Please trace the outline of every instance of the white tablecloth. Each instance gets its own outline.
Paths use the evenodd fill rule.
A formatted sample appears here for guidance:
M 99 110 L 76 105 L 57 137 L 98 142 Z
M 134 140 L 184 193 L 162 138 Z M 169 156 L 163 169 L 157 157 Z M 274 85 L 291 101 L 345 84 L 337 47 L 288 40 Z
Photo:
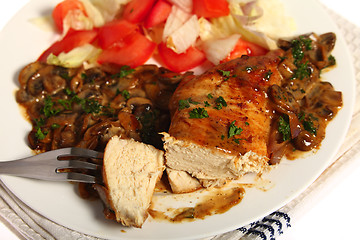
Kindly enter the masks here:
M 314 201 L 304 209 L 306 209 L 292 226 L 284 231 L 284 234 L 276 238 L 281 240 L 316 239 L 356 239 L 356 235 L 353 235 L 358 227 L 358 217 L 360 214 L 360 195 L 357 194 L 358 184 L 360 181 L 360 164 L 353 164 L 354 158 L 352 156 L 352 161 L 347 164 L 341 164 L 345 170 L 342 174 L 338 174 L 336 178 L 329 178 L 321 191 L 317 191 Z M 358 8 L 352 0 L 319 0 L 335 12 L 360 27 L 360 16 L 358 12 Z M 28 2 L 28 0 L 15 0 L 11 1 L 0 1 L 0 28 L 2 28 L 12 15 Z M 3 219 L 0 218 L 0 239 L 5 239 L 14 240 L 24 238 L 16 232 L 12 226 Z M 336 19 L 338 24 L 346 25 L 349 23 L 341 19 Z M 326 174 L 331 175 L 334 173 L 330 168 Z M 348 34 L 351 34 L 351 30 L 347 29 Z M 352 49 L 352 52 L 359 51 L 356 49 Z M 358 30 L 359 35 L 357 37 L 359 42 L 360 34 Z M 360 53 L 357 59 L 359 64 Z M 319 187 L 320 182 L 314 187 Z M 304 196 L 304 202 L 306 202 L 306 196 Z M 357 77 L 360 77 L 359 71 Z M 324 179 L 327 179 L 325 175 Z

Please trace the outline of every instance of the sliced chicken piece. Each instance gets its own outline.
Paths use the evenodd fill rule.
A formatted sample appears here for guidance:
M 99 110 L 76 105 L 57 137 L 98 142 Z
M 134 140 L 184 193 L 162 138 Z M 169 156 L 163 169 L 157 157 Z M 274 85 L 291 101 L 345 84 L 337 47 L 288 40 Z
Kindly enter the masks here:
M 163 138 L 164 142 L 166 165 L 172 169 L 185 171 L 199 179 L 235 179 L 244 174 L 250 172 L 260 173 L 268 169 L 268 159 L 267 144 L 269 136 L 272 113 L 266 93 L 268 88 L 274 84 L 280 85 L 282 78 L 277 67 L 284 53 L 282 50 L 274 50 L 264 56 L 252 57 L 245 56 L 219 65 L 199 76 L 182 81 L 175 92 L 170 103 L 172 118 L 169 134 L 165 133 Z
M 107 194 L 108 202 L 115 213 L 117 221 L 122 223 L 125 226 L 132 226 L 140 228 L 148 217 L 148 211 L 154 191 L 156 183 L 161 178 L 164 168 L 164 159 L 163 152 L 149 145 L 144 144 L 131 139 L 121 139 L 116 136 L 111 138 L 106 147 L 104 155 L 104 164 L 103 175 L 105 186 L 107 190 Z
M 186 172 L 184 171 L 174 170 L 170 168 L 166 168 L 166 170 L 169 182 L 172 192 L 178 194 L 183 193 L 187 193 L 195 191 L 201 188 L 202 188 L 202 186 L 199 181 L 198 179 L 194 178 Z

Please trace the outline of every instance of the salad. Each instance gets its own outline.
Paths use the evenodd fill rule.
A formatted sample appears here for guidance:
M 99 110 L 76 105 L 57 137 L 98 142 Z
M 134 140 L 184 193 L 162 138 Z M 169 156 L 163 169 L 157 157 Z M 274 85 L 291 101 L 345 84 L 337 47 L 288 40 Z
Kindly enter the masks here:
M 284 37 L 284 33 L 291 35 L 294 29 L 292 19 L 285 16 L 279 0 L 132 0 L 63 0 L 55 6 L 52 12 L 52 20 L 60 38 L 41 54 L 38 61 L 70 68 L 77 67 L 84 65 L 89 67 L 99 64 L 127 65 L 133 68 L 146 63 L 150 58 L 154 59 L 161 65 L 175 72 L 183 72 L 202 65 L 214 65 L 227 61 L 245 54 L 251 56 L 263 55 L 269 50 L 276 48 L 276 41 L 278 37 Z M 279 23 L 284 32 L 279 34 Z M 274 18 L 275 13 L 278 17 Z

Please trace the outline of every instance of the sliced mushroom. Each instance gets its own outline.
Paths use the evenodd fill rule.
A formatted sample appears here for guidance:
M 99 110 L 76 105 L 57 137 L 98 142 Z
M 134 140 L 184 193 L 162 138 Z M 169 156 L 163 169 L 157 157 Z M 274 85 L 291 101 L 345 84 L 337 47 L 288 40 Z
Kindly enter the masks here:
M 127 107 L 131 108 L 129 109 L 134 109 L 138 106 L 144 105 L 148 105 L 152 106 L 152 102 L 149 99 L 141 97 L 133 97 L 135 98 L 130 98 L 127 102 Z

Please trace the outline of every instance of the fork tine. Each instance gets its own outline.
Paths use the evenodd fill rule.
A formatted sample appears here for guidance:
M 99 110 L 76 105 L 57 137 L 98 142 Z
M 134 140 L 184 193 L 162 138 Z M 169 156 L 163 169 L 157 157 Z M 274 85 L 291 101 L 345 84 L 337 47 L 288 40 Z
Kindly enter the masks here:
M 60 150 L 64 150 L 58 155 L 58 159 L 62 157 L 71 156 L 79 157 L 92 158 L 99 159 L 103 158 L 103 153 L 93 150 L 81 148 L 77 148 L 71 147 L 73 148 L 65 148 Z
M 56 169 L 57 171 L 62 169 L 71 168 L 75 168 L 91 170 L 99 170 L 101 169 L 101 165 L 84 161 L 76 160 L 61 160 L 61 162 L 68 162 L 68 166 L 67 164 L 64 168 L 63 166 Z
M 66 173 L 67 177 L 66 177 L 68 181 L 82 182 L 85 183 L 97 183 L 98 181 L 98 179 L 94 176 L 82 173 L 72 172 L 68 172 Z

